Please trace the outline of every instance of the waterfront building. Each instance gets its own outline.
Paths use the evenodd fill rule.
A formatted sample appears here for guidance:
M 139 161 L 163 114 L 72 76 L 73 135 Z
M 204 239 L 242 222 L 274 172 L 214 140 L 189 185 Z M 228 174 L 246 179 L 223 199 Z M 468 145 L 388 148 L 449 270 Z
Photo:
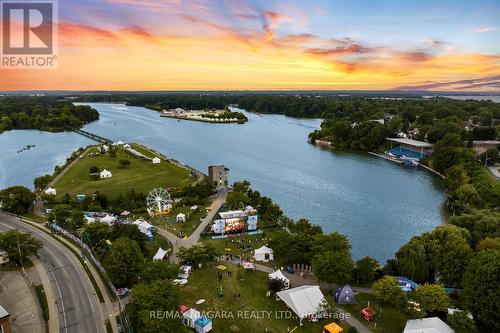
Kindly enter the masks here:
M 421 159 L 432 154 L 433 148 L 433 144 L 427 142 L 421 141 L 405 138 L 386 138 L 391 144 L 391 149 L 387 152 L 393 155 L 399 157 L 405 157 L 410 158 Z M 393 145 L 398 145 L 394 148 Z
M 219 190 L 228 186 L 228 179 L 229 169 L 227 168 L 223 165 L 213 165 L 208 167 L 209 181 Z

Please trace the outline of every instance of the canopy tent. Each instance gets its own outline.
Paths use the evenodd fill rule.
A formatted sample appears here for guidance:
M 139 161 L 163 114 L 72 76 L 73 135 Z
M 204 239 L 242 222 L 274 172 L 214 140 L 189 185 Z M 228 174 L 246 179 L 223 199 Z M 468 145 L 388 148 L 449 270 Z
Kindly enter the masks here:
M 278 270 L 274 272 L 268 274 L 269 279 L 279 279 L 285 281 L 285 289 L 289 289 L 290 287 L 290 280 L 280 271 L 282 270 Z
M 190 308 L 185 305 L 180 305 L 179 308 L 179 312 L 182 314 L 189 310 L 189 309 Z
M 341 288 L 339 288 L 335 291 L 333 295 L 335 299 L 338 304 L 356 304 L 356 301 L 354 293 L 352 289 L 349 285 L 346 285 Z
M 195 328 L 195 322 L 201 315 L 199 311 L 195 309 L 192 308 L 183 313 L 182 318 L 184 325 L 188 326 L 191 328 Z
M 324 327 L 324 331 L 322 332 L 329 333 L 339 333 L 343 331 L 342 327 L 341 327 L 337 324 L 334 322 L 333 322 L 325 326 Z
M 253 270 L 255 269 L 255 265 L 253 263 L 249 262 L 245 262 L 243 265 L 243 267 L 245 270 L 249 269 Z
M 265 262 L 272 261 L 273 259 L 273 250 L 265 246 L 263 246 L 258 249 L 254 250 L 254 256 L 256 261 L 261 261 Z
M 131 213 L 130 212 L 126 210 L 122 212 L 121 215 L 123 216 L 127 216 Z
M 52 195 L 57 195 L 57 193 L 56 189 L 50 187 L 48 188 L 44 191 L 45 194 Z
M 209 318 L 205 316 L 200 316 L 195 322 L 195 331 L 198 333 L 204 333 L 208 332 L 212 330 L 212 322 Z
M 408 320 L 405 327 L 403 333 L 454 333 L 455 331 L 444 322 L 437 317 L 432 317 L 428 318 L 418 319 L 412 320 Z
M 320 308 L 321 304 L 324 300 L 324 296 L 320 290 L 319 286 L 305 285 L 300 287 L 290 289 L 277 292 L 277 296 L 286 303 L 286 304 L 300 319 L 302 322 L 302 319 L 312 315 L 316 314 Z
M 179 213 L 176 217 L 176 222 L 179 223 L 184 223 L 186 220 L 186 215 L 183 213 Z
M 99 220 L 99 222 L 104 223 L 110 225 L 115 222 L 117 218 L 111 215 L 107 215 L 103 217 Z
M 169 250 L 163 250 L 160 246 L 153 258 L 153 261 L 160 261 L 164 260 L 165 254 L 166 256 Z

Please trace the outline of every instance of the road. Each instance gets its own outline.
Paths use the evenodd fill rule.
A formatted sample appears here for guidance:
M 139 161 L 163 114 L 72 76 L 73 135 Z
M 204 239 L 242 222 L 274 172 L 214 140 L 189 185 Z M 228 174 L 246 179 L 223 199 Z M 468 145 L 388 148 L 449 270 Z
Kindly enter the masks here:
M 0 213 L 0 231 L 6 231 L 10 229 L 16 229 L 22 232 L 29 232 L 35 237 L 41 240 L 44 244 L 43 248 L 39 251 L 40 261 L 50 281 L 51 290 L 46 292 L 48 297 L 48 301 L 55 300 L 58 314 L 59 332 L 64 333 L 94 332 L 98 333 L 102 333 L 106 332 L 101 306 L 92 284 L 80 262 L 69 250 L 55 239 L 41 230 L 24 222 L 20 222 L 18 218 L 2 213 Z
M 201 234 L 206 227 L 213 219 L 220 209 L 221 207 L 226 201 L 228 191 L 229 190 L 225 189 L 218 192 L 215 198 L 210 207 L 210 211 L 194 232 L 186 239 L 182 239 L 178 237 L 172 233 L 167 231 L 163 229 L 158 229 L 158 233 L 162 236 L 166 238 L 172 243 L 173 249 L 170 259 L 171 261 L 175 262 L 177 258 L 175 256 L 178 250 L 181 246 L 188 248 L 198 243 L 200 238 Z

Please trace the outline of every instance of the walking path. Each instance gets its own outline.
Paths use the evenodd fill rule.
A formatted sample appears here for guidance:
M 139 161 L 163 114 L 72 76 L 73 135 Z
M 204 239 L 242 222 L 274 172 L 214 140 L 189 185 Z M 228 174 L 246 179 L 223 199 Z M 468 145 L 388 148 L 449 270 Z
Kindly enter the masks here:
M 167 231 L 163 229 L 158 229 L 157 233 L 166 238 L 171 242 L 173 249 L 170 255 L 170 261 L 175 262 L 177 261 L 176 255 L 180 246 L 188 248 L 198 243 L 201 236 L 201 234 L 206 227 L 214 218 L 220 209 L 222 205 L 226 202 L 227 193 L 229 192 L 225 189 L 217 193 L 214 200 L 209 208 L 211 210 L 208 214 L 193 233 L 186 239 L 182 239 L 178 237 L 172 233 Z
M 283 270 L 282 272 L 290 281 L 291 286 L 296 287 L 307 285 L 316 285 L 317 282 L 312 275 L 308 274 L 304 274 L 302 278 L 299 274 L 290 274 Z M 354 326 L 360 333 L 371 333 L 372 331 L 368 328 L 360 321 L 348 312 L 342 308 L 336 305 L 337 313 L 341 313 L 345 314 L 349 313 L 349 316 L 345 316 L 345 320 L 350 326 Z M 273 268 L 263 265 L 254 262 L 255 270 L 267 273 L 273 272 Z M 220 260 L 224 262 L 235 265 L 243 265 L 244 261 L 239 259 L 234 258 L 231 260 L 227 260 L 225 256 Z M 352 287 L 355 292 L 372 293 L 372 291 L 370 288 L 358 287 Z M 326 289 L 334 289 L 336 286 L 332 284 L 326 283 L 321 283 L 320 287 Z

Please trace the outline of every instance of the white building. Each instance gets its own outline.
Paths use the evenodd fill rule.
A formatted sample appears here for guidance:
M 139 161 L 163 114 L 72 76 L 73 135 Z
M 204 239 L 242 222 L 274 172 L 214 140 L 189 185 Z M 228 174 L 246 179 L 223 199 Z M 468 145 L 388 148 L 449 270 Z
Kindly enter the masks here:
M 50 187 L 48 188 L 44 191 L 45 194 L 50 195 L 55 195 L 53 196 L 57 195 L 57 193 L 56 189 Z
M 155 157 L 152 159 L 152 163 L 155 164 L 159 164 L 161 163 L 161 159 L 157 157 Z
M 100 172 L 100 177 L 101 179 L 110 178 L 112 177 L 112 173 L 109 171 L 105 169 L 104 170 Z
M 176 222 L 179 223 L 184 223 L 186 220 L 186 215 L 183 213 L 179 213 L 176 217 Z

